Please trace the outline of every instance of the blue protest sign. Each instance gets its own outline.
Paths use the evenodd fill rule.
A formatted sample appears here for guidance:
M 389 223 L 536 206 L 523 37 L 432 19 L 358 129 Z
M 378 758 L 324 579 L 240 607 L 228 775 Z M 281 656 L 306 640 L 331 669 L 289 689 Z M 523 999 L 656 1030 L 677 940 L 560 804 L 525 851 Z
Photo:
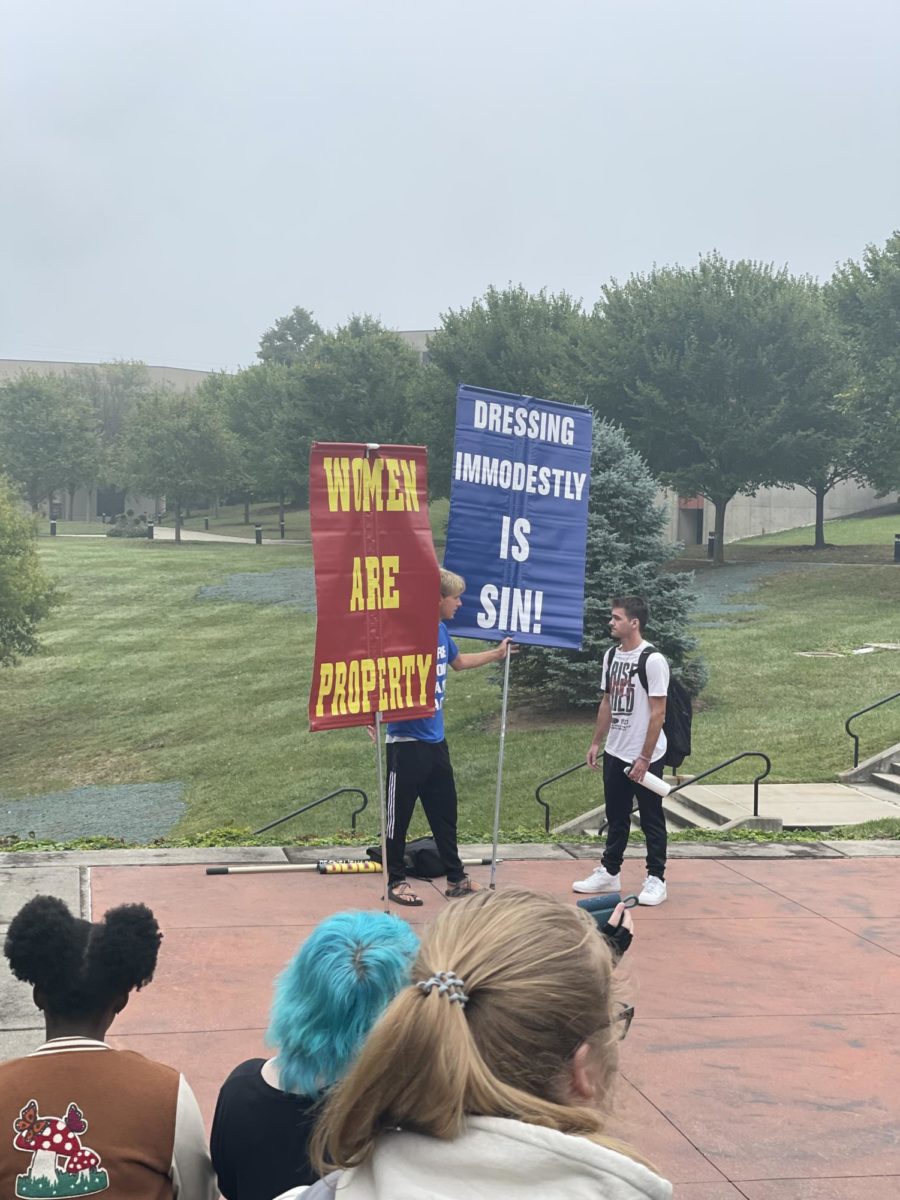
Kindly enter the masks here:
M 453 623 L 453 634 L 496 640 L 512 635 L 518 643 L 579 649 L 582 641 L 585 557 L 592 437 L 592 413 L 587 409 L 534 398 L 460 385 L 457 395 L 457 418 L 445 566 L 466 578 L 466 591 Z

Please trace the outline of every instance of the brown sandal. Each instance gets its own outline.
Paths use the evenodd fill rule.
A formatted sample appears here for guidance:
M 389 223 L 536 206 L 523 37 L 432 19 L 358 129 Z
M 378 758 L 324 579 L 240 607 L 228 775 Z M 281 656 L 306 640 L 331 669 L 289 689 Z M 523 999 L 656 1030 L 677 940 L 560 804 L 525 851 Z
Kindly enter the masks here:
M 444 893 L 447 898 L 459 898 L 482 890 L 481 886 L 470 879 L 468 875 L 464 875 L 463 879 L 452 883 L 446 888 Z
M 407 881 L 403 880 L 393 885 L 389 885 L 388 890 L 388 899 L 401 906 L 410 907 L 419 907 L 423 905 L 422 899 L 417 896 Z

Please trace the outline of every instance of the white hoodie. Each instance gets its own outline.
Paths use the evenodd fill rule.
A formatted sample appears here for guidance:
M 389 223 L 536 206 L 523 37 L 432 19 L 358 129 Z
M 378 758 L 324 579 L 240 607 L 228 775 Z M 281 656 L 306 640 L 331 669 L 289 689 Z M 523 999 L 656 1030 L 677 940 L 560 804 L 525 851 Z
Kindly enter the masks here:
M 403 1130 L 381 1134 L 372 1157 L 364 1164 L 305 1189 L 302 1200 L 436 1200 L 597 1200 L 671 1200 L 672 1184 L 620 1153 L 579 1137 L 509 1119 L 470 1116 L 464 1134 L 450 1142 Z

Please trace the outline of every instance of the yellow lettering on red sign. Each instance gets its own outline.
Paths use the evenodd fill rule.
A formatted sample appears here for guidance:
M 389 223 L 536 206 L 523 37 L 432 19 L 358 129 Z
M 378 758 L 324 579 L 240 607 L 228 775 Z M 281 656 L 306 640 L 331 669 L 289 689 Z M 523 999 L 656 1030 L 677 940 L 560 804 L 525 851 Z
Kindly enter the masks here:
M 396 587 L 396 576 L 399 570 L 399 555 L 354 557 L 351 580 L 350 612 L 366 610 L 395 609 L 400 607 L 400 595 Z
M 432 655 L 408 654 L 320 663 L 315 710 L 317 716 L 340 716 L 427 707 L 427 682 L 433 659 Z
M 418 511 L 420 507 L 417 486 L 417 465 L 415 459 L 333 457 L 327 456 L 322 459 L 325 473 L 329 512 Z

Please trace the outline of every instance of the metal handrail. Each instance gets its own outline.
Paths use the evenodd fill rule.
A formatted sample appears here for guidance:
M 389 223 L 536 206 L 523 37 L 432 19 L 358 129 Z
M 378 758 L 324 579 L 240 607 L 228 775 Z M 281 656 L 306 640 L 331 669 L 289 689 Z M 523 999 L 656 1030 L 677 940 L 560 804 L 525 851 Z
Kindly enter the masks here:
M 363 798 L 362 804 L 351 813 L 351 829 L 355 834 L 357 817 L 367 807 L 368 799 L 366 792 L 359 788 L 343 787 L 304 806 L 299 809 L 280 818 L 254 831 L 252 836 L 256 836 L 308 811 L 337 796 L 346 793 L 355 793 Z
M 769 756 L 762 752 L 752 751 L 744 751 L 719 764 L 700 773 L 670 789 L 670 795 L 696 783 L 702 779 L 745 757 L 758 757 L 764 760 L 766 764 L 765 770 L 755 777 L 753 781 L 754 794 L 753 809 L 753 815 L 758 817 L 758 790 L 760 781 L 769 775 L 772 765 Z
M 578 770 L 587 765 L 584 759 L 582 761 L 542 782 L 535 790 L 535 800 L 544 808 L 545 826 L 545 832 L 550 833 L 550 807 L 548 803 L 541 798 L 541 793 L 546 786 Z
M 897 692 L 880 700 L 853 714 L 846 719 L 844 727 L 846 732 L 854 741 L 854 760 L 853 765 L 855 769 L 859 764 L 859 736 L 851 731 L 849 723 L 858 717 L 889 702 L 900 698 L 900 691 Z
M 671 788 L 669 795 L 681 790 L 745 757 L 759 757 L 765 761 L 767 768 L 753 779 L 754 796 L 753 816 L 758 816 L 758 785 L 771 771 L 771 760 L 764 752 L 744 751 L 719 764 L 704 771 L 688 780 Z M 545 809 L 545 832 L 550 832 L 550 805 L 541 798 L 541 793 L 546 786 L 578 770 L 586 765 L 586 759 L 542 782 L 535 790 L 535 800 Z

